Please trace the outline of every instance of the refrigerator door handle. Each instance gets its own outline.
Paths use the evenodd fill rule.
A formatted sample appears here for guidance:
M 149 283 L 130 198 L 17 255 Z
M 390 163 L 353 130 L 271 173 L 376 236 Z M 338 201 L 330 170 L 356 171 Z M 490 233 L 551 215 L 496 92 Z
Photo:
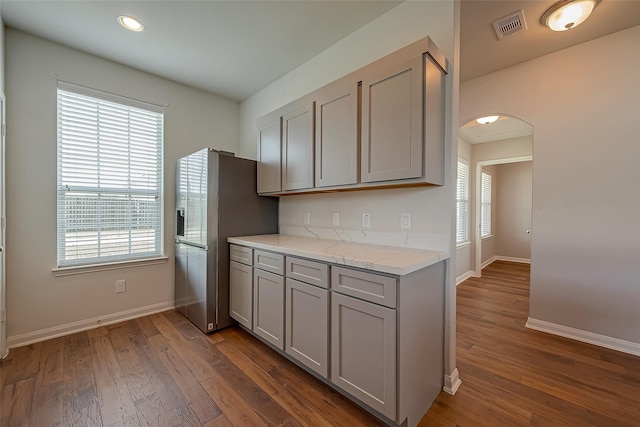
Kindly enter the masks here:
M 185 209 L 183 208 L 178 208 L 176 214 L 176 235 L 184 237 L 185 233 Z
M 179 239 L 176 239 L 176 243 L 181 244 L 188 246 L 194 247 L 208 251 L 208 245 L 204 245 L 187 241 Z

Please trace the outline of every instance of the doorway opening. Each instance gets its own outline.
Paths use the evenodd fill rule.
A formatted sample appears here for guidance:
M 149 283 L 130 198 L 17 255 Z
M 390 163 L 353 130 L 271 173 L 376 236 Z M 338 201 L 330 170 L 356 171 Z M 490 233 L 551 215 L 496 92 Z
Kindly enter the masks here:
M 458 159 L 459 168 L 467 168 L 466 209 L 465 202 L 464 185 L 460 187 L 460 180 L 465 178 L 464 174 L 458 174 L 458 197 L 457 263 L 456 271 L 458 284 L 470 277 L 480 277 L 482 268 L 496 260 L 501 260 L 530 263 L 532 228 L 533 127 L 519 118 L 510 115 L 494 113 L 488 114 L 481 120 L 469 120 L 462 125 L 459 132 Z

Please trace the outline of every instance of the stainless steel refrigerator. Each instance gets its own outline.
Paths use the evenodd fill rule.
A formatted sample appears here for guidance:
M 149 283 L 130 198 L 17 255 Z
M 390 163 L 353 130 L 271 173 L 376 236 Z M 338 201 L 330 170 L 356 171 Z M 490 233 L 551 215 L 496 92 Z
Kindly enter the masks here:
M 234 324 L 229 315 L 229 250 L 228 237 L 258 234 L 278 233 L 278 199 L 258 196 L 256 189 L 256 161 L 235 157 L 231 154 L 207 148 L 177 160 L 175 236 L 175 302 L 177 310 L 204 332 L 211 332 Z

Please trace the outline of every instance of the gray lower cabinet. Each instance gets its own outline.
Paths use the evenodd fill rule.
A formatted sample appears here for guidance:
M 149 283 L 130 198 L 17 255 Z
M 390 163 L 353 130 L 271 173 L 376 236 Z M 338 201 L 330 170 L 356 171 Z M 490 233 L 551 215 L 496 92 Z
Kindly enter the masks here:
M 253 273 L 254 288 L 253 299 L 253 332 L 279 349 L 284 350 L 284 277 L 273 273 L 254 268 Z
M 291 256 L 280 253 L 253 249 L 253 266 L 231 261 L 231 315 L 259 338 L 279 349 L 282 354 L 324 379 L 392 425 L 416 426 L 443 387 L 445 262 L 441 262 L 405 275 L 399 276 Z M 231 254 L 244 262 L 251 260 L 250 252 L 235 247 Z
M 253 309 L 252 305 L 253 297 L 253 270 L 251 266 L 234 261 L 230 261 L 230 316 L 249 329 L 253 328 Z
M 286 310 L 285 314 L 286 344 L 286 353 L 323 377 L 328 378 L 328 310 L 329 290 L 310 285 L 290 278 L 286 278 Z
M 347 296 L 332 292 L 331 301 L 331 381 L 336 385 L 392 420 L 396 420 L 396 311 L 388 308 Z

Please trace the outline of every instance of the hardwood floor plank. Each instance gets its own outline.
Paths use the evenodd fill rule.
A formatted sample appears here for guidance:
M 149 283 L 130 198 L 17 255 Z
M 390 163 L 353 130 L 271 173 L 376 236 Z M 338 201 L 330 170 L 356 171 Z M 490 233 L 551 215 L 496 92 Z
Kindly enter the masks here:
M 147 395 L 136 400 L 134 402 L 139 421 L 141 426 L 152 427 L 163 427 L 168 426 L 168 421 L 167 416 L 162 406 L 162 402 L 156 393 L 154 393 Z
M 51 339 L 40 344 L 41 347 L 40 360 L 36 382 L 36 391 L 51 384 L 58 383 L 63 380 L 64 343 L 64 338 Z
M 136 322 L 129 322 L 127 324 L 130 339 L 134 346 L 135 351 L 138 356 L 140 361 L 155 392 L 158 396 L 162 404 L 162 408 L 168 417 L 174 408 L 179 408 L 188 407 L 187 401 L 180 391 L 177 385 L 162 362 L 146 336 L 138 326 Z
M 30 425 L 37 426 L 47 426 L 54 427 L 63 426 L 64 415 L 63 410 L 64 384 L 63 380 L 42 386 L 35 391 L 30 417 Z M 1 423 L 0 425 L 5 425 Z
M 162 335 L 158 334 L 149 338 L 151 344 L 158 354 L 160 360 L 164 365 L 184 396 L 186 401 L 202 425 L 211 421 L 221 414 L 221 411 L 194 377 L 189 369 L 173 349 L 166 341 Z
M 15 386 L 15 384 L 11 383 L 3 386 L 0 390 L 0 426 L 4 426 L 8 425 L 10 417 L 13 411 L 13 401 Z
M 152 318 L 160 331 L 172 345 L 189 366 L 197 367 L 200 378 L 214 379 L 233 384 L 235 389 L 242 398 L 248 401 L 253 409 L 266 423 L 279 425 L 291 421 L 291 416 L 263 390 L 259 387 L 243 372 L 225 356 L 202 334 L 196 335 L 191 339 L 171 329 L 184 328 L 186 320 L 174 317 L 171 324 L 165 316 L 156 316 Z
M 63 423 L 67 425 L 101 425 L 101 418 L 97 393 L 91 363 L 91 358 L 86 331 L 64 337 L 64 362 Z
M 106 329 L 101 328 L 88 331 L 91 359 L 101 412 L 102 422 L 107 425 L 122 423 L 127 419 L 135 415 L 136 410 L 114 349 Z
M 35 378 L 38 372 L 40 365 L 40 357 L 42 346 L 40 345 L 33 344 L 11 350 L 15 352 L 9 366 L 6 367 L 7 371 L 6 376 L 4 380 L 4 384 L 14 383 L 33 377 Z M 3 364 L 3 371 L 5 368 Z
M 257 363 L 266 372 L 279 383 L 285 384 L 288 392 L 301 405 L 309 408 L 320 415 L 333 425 L 337 426 L 342 425 L 365 425 L 369 426 L 382 425 L 379 421 L 356 405 L 297 366 L 282 359 L 280 355 L 240 328 L 231 328 L 221 332 L 232 338 L 235 346 L 242 344 L 242 352 Z
M 258 366 L 255 361 L 251 359 L 243 353 L 231 342 L 224 340 L 220 340 L 216 347 L 231 360 L 261 388 L 267 392 L 271 397 L 299 422 L 305 426 L 324 426 L 328 427 L 332 425 L 318 413 L 309 409 L 306 405 L 301 405 L 299 400 L 291 395 L 290 391 L 272 377 Z
M 133 401 L 147 397 L 155 393 L 155 392 L 140 361 L 133 345 L 128 336 L 128 328 L 122 325 L 116 328 L 109 328 L 108 331 L 110 339 Z
M 7 421 L 6 427 L 29 426 L 30 412 L 32 405 L 35 386 L 35 377 L 25 379 L 19 380 L 15 385 L 12 398 L 12 410 Z

